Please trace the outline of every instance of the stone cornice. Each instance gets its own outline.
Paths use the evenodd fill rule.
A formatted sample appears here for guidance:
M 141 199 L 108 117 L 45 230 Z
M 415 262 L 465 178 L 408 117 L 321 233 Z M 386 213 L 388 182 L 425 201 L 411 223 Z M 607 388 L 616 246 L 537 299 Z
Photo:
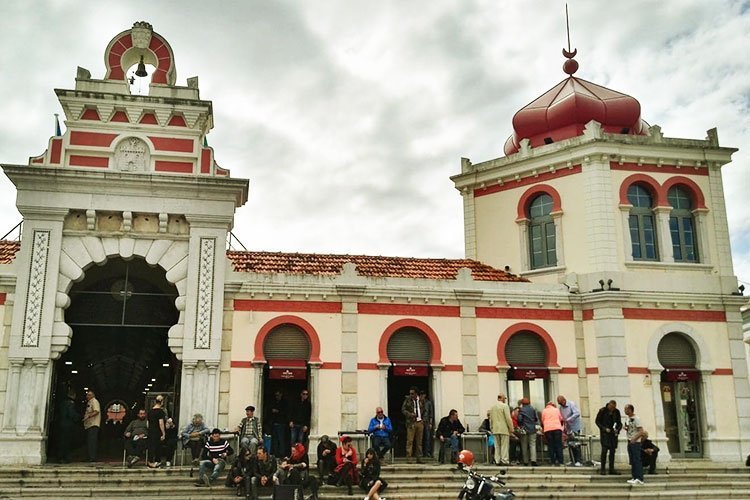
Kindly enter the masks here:
M 205 201 L 226 201 L 234 197 L 236 207 L 242 206 L 247 200 L 249 183 L 248 179 L 222 177 L 191 175 L 175 175 L 152 173 L 133 173 L 109 170 L 101 171 L 68 167 L 46 167 L 11 165 L 0 165 L 19 191 L 25 190 L 76 193 L 91 195 L 91 193 L 105 193 L 112 196 L 120 196 L 141 197 L 145 196 L 180 199 L 193 198 Z

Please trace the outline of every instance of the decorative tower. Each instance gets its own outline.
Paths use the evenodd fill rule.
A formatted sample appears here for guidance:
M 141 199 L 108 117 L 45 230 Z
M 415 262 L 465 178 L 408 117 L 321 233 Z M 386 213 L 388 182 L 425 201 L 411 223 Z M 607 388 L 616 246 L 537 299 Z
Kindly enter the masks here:
M 246 203 L 248 180 L 234 179 L 215 162 L 213 150 L 205 145 L 205 136 L 213 126 L 212 103 L 200 99 L 197 77 L 187 79 L 187 86 L 176 86 L 175 60 L 170 44 L 147 23 L 141 21 L 114 37 L 105 50 L 105 78 L 93 79 L 89 71 L 79 67 L 74 90 L 55 90 L 66 116 L 66 133 L 51 138 L 47 150 L 24 166 L 2 165 L 5 172 L 17 188 L 17 206 L 24 218 L 21 250 L 16 260 L 19 267 L 8 350 L 9 374 L 3 378 L 5 403 L 0 435 L 5 451 L 0 462 L 41 463 L 44 459 L 55 361 L 69 348 L 74 332 L 66 322 L 66 309 L 71 305 L 70 288 L 82 281 L 92 266 L 106 266 L 111 259 L 141 259 L 176 288 L 177 323 L 169 328 L 167 345 L 181 364 L 180 422 L 188 421 L 192 412 L 202 412 L 210 423 L 215 421 L 218 412 L 225 267 L 225 245 L 236 208 Z M 153 66 L 148 95 L 132 95 L 126 71 L 138 63 L 137 76 L 147 75 L 146 65 Z

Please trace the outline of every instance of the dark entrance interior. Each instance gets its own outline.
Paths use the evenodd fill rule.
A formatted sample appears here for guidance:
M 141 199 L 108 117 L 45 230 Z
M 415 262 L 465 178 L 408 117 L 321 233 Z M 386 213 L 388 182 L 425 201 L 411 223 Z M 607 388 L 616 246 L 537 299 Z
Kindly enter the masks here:
M 83 280 L 73 286 L 70 292 L 71 304 L 65 314 L 65 320 L 73 330 L 71 347 L 55 364 L 50 408 L 48 457 L 54 461 L 58 455 L 58 439 L 61 432 L 58 417 L 59 408 L 70 390 L 75 394 L 76 409 L 81 416 L 85 405 L 85 390 L 94 390 L 102 409 L 99 443 L 99 460 L 119 460 L 122 456 L 122 433 L 139 408 L 147 407 L 157 393 L 166 395 L 168 416 L 178 415 L 180 364 L 167 345 L 168 329 L 178 321 L 178 314 L 174 302 L 178 294 L 176 288 L 166 280 L 165 273 L 161 268 L 149 266 L 143 259 L 137 258 L 127 261 L 118 258 L 109 260 L 104 266 L 88 268 Z M 74 461 L 87 459 L 82 425 L 78 424 L 74 431 L 72 457 Z
M 425 390 L 431 400 L 432 396 L 429 386 L 429 376 L 400 376 L 394 375 L 394 367 L 389 368 L 387 389 L 388 393 L 388 402 L 387 415 L 391 420 L 393 428 L 393 436 L 395 440 L 394 447 L 394 453 L 396 457 L 404 457 L 406 454 L 406 433 L 405 418 L 401 410 L 405 397 L 408 395 L 410 387 L 415 386 L 418 391 Z
M 275 392 L 280 391 L 287 410 L 287 423 L 288 421 L 288 413 L 293 405 L 299 400 L 301 391 L 308 388 L 307 368 L 300 370 L 302 374 L 296 376 L 299 378 L 271 378 L 269 367 L 267 364 L 264 369 L 263 404 L 264 413 L 263 418 L 263 424 L 264 434 L 271 435 L 272 431 L 272 422 L 270 410 L 275 400 Z M 289 453 L 289 445 L 291 438 L 291 430 L 287 427 L 285 430 L 286 441 L 280 445 L 284 451 L 285 455 Z

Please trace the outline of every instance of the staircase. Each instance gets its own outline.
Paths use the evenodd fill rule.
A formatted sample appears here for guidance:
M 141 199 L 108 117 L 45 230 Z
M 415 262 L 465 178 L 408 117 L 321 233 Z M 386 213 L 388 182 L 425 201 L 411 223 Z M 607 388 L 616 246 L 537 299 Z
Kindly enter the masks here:
M 661 466 L 658 475 L 646 475 L 646 485 L 632 486 L 626 483 L 628 471 L 623 465 L 620 469 L 622 476 L 600 476 L 597 469 L 565 467 L 510 467 L 505 477 L 518 498 L 538 499 L 567 498 L 585 499 L 654 498 L 686 499 L 693 498 L 750 498 L 750 471 L 741 464 L 718 464 L 707 461 L 670 462 L 668 472 Z M 143 467 L 128 469 L 112 464 L 94 466 L 79 465 L 0 468 L 0 499 L 31 498 L 57 498 L 63 500 L 76 498 L 131 499 L 136 494 L 139 500 L 156 499 L 163 500 L 221 498 L 235 498 L 233 489 L 224 488 L 223 481 L 210 490 L 193 486 L 195 478 L 189 478 L 189 468 L 175 467 L 167 469 L 150 470 Z M 398 463 L 383 467 L 383 476 L 390 484 L 384 495 L 389 499 L 455 499 L 463 482 L 464 474 L 451 466 L 431 464 L 422 465 Z M 354 496 L 348 496 L 345 489 L 322 486 L 320 498 L 340 500 L 364 497 L 364 493 L 355 487 Z M 479 466 L 478 470 L 486 475 L 497 473 L 498 467 Z M 271 497 L 266 491 L 265 499 Z

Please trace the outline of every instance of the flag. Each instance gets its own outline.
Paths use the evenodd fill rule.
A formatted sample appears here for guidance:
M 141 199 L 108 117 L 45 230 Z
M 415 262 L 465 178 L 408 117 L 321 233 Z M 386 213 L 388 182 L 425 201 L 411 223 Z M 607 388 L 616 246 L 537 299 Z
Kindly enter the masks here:
M 55 118 L 55 136 L 58 137 L 62 136 L 61 129 L 59 121 L 59 115 L 60 114 L 56 113 L 54 114 Z
M 208 146 L 207 138 L 208 137 L 204 136 L 203 145 L 203 147 L 207 148 Z

